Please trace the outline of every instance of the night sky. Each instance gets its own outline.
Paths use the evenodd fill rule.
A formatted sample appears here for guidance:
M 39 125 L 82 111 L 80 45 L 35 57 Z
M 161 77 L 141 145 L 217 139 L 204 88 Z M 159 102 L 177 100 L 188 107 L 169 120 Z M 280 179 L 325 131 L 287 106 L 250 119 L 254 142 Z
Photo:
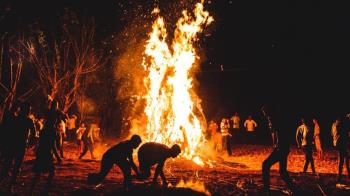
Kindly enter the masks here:
M 279 120 L 284 121 L 288 129 L 295 131 L 299 117 L 305 117 L 307 121 L 314 116 L 320 119 L 321 130 L 330 131 L 330 124 L 336 116 L 350 111 L 350 96 L 348 92 L 348 73 L 347 68 L 350 64 L 350 13 L 348 7 L 337 2 L 309 0 L 299 1 L 276 0 L 270 1 L 223 0 L 215 0 L 206 3 L 206 7 L 214 17 L 215 21 L 202 35 L 200 43 L 201 51 L 206 57 L 197 76 L 199 83 L 199 93 L 202 98 L 204 110 L 208 118 L 214 118 L 218 120 L 223 116 L 230 117 L 234 111 L 238 111 L 243 119 L 249 114 L 262 121 L 259 109 L 263 104 L 276 105 L 280 108 Z M 122 30 L 140 11 L 146 14 L 157 4 L 168 13 L 177 9 L 172 8 L 168 11 L 168 6 L 180 1 L 113 0 L 93 1 L 74 0 L 66 1 L 55 1 L 1 0 L 0 5 L 0 33 L 16 33 L 20 28 L 25 30 L 27 25 L 39 20 L 48 29 L 54 29 L 57 22 L 57 17 L 66 8 L 72 9 L 83 15 L 96 17 L 97 37 L 102 40 Z

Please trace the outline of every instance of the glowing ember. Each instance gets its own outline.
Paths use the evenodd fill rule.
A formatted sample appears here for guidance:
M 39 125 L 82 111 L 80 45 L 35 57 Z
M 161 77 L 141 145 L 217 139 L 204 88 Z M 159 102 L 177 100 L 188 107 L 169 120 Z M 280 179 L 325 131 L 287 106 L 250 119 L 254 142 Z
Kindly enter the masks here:
M 181 188 L 190 188 L 194 190 L 205 194 L 206 195 L 211 195 L 209 191 L 206 188 L 203 182 L 190 180 L 191 181 L 187 181 L 181 180 L 180 181 L 176 186 L 176 187 Z
M 202 27 L 211 23 L 213 19 L 208 12 L 203 10 L 203 3 L 197 3 L 195 7 L 193 17 L 186 12 L 188 11 L 183 11 L 183 15 L 178 21 L 174 34 L 174 38 L 170 49 L 166 41 L 167 35 L 164 20 L 160 15 L 155 21 L 152 27 L 152 31 L 149 35 L 145 51 L 145 57 L 142 64 L 149 75 L 143 80 L 147 90 L 145 111 L 147 118 L 147 130 L 146 132 L 148 141 L 155 141 L 170 145 L 177 143 L 182 145 L 183 156 L 191 160 L 200 165 L 204 164 L 198 155 L 200 150 L 204 143 L 204 138 L 202 125 L 205 119 L 200 117 L 201 109 L 198 98 L 192 88 L 192 78 L 191 74 L 197 57 L 193 42 L 197 40 L 197 34 L 202 31 Z M 153 13 L 158 14 L 160 10 L 157 8 Z

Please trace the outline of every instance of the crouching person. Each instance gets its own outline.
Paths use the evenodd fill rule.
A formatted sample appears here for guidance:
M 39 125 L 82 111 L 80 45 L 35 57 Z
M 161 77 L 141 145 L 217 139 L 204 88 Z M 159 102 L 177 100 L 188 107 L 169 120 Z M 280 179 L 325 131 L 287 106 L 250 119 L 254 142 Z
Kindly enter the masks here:
M 93 173 L 89 174 L 87 178 L 88 184 L 98 184 L 102 182 L 109 172 L 115 163 L 122 170 L 124 177 L 124 188 L 126 189 L 130 188 L 131 184 L 131 167 L 135 172 L 137 176 L 139 174 L 136 166 L 133 160 L 133 150 L 139 146 L 141 142 L 141 138 L 137 135 L 133 135 L 130 140 L 123 141 L 107 150 L 103 155 L 101 162 L 101 167 L 99 173 Z
M 181 152 L 180 146 L 176 144 L 174 145 L 170 148 L 163 144 L 151 142 L 147 143 L 146 143 L 141 146 L 138 152 L 138 158 L 140 171 L 141 173 L 139 177 L 141 180 L 148 178 L 151 174 L 150 170 L 152 166 L 157 164 L 157 166 L 154 174 L 153 183 L 151 184 L 156 185 L 157 183 L 157 179 L 160 174 L 162 181 L 163 188 L 164 187 L 168 186 L 167 185 L 166 179 L 163 170 L 164 164 L 167 159 L 171 157 L 174 158 L 178 156 Z

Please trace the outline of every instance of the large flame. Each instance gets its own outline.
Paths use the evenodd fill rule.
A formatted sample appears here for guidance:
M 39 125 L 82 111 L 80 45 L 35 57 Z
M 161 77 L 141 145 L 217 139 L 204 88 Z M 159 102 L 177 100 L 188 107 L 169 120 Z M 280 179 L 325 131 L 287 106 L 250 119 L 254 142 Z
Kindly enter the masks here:
M 147 90 L 145 111 L 147 118 L 147 130 L 146 132 L 148 141 L 160 142 L 169 145 L 177 143 L 182 146 L 183 156 L 199 164 L 203 164 L 202 160 L 198 157 L 198 153 L 204 142 L 204 136 L 201 121 L 206 120 L 198 116 L 201 109 L 199 100 L 192 88 L 192 78 L 191 73 L 198 57 L 193 44 L 197 39 L 197 34 L 202 31 L 202 27 L 211 23 L 213 19 L 208 12 L 203 10 L 203 3 L 197 3 L 194 10 L 193 16 L 189 15 L 187 11 L 183 11 L 183 15 L 178 21 L 174 33 L 174 37 L 170 49 L 166 41 L 167 35 L 164 19 L 160 16 L 155 20 L 152 27 L 152 31 L 149 35 L 145 51 L 145 57 L 143 61 L 143 65 L 148 74 L 144 81 Z M 159 14 L 159 10 L 157 7 L 152 13 Z

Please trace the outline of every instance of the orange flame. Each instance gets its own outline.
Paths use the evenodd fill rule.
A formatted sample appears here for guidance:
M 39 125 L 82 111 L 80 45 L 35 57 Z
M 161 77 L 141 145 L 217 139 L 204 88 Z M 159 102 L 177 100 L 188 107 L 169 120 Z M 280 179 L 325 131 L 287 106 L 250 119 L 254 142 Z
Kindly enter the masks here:
M 195 111 L 201 110 L 198 98 L 192 88 L 192 78 L 190 74 L 193 69 L 196 59 L 199 59 L 193 44 L 197 39 L 197 34 L 202 32 L 202 27 L 211 23 L 213 19 L 208 12 L 203 10 L 203 3 L 197 3 L 194 10 L 194 17 L 190 16 L 187 11 L 183 11 L 183 16 L 178 20 L 171 47 L 170 49 L 166 41 L 167 33 L 164 20 L 160 15 L 153 23 L 152 30 L 147 41 L 143 63 L 144 68 L 148 72 L 148 76 L 144 79 L 144 83 L 147 90 L 145 113 L 147 117 L 147 122 L 146 133 L 148 141 L 160 142 L 169 145 L 177 143 L 182 145 L 183 156 L 201 165 L 205 164 L 198 156 L 201 147 L 204 143 L 203 129 L 201 125 L 201 121 L 199 115 Z M 158 14 L 159 10 L 157 7 L 153 13 Z
M 211 194 L 206 188 L 203 182 L 195 180 L 184 181 L 182 178 L 176 186 L 178 188 L 189 188 L 196 191 L 204 194 L 210 196 L 208 195 L 212 195 Z

